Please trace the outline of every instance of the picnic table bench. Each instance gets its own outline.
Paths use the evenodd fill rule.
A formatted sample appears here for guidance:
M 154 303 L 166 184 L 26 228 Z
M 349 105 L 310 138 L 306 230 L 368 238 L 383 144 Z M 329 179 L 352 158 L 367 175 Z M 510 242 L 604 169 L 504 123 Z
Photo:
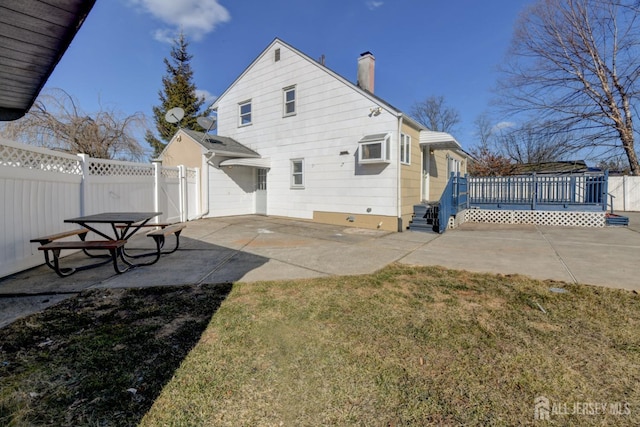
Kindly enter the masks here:
M 69 267 L 61 268 L 59 261 L 61 250 L 70 249 L 80 249 L 84 250 L 91 249 L 108 250 L 110 254 L 110 259 L 113 263 L 114 269 L 116 273 L 120 274 L 128 270 L 129 266 L 123 269 L 119 268 L 118 261 L 122 249 L 127 242 L 126 240 L 105 240 L 91 241 L 82 240 L 78 241 L 54 241 L 41 245 L 38 249 L 44 251 L 45 262 L 51 268 L 61 277 L 66 277 L 78 271 L 96 267 L 109 261 L 109 258 L 105 261 L 73 268 Z M 50 251 L 54 257 L 52 261 L 49 256 Z
M 180 235 L 183 229 L 186 228 L 186 224 L 182 223 L 175 223 L 177 224 L 168 225 L 156 230 L 147 233 L 147 236 L 153 238 L 156 244 L 157 250 L 163 254 L 169 254 L 175 252 L 179 247 L 180 239 Z M 165 237 L 174 234 L 176 239 L 174 249 L 167 251 L 160 251 L 164 247 L 165 241 Z
M 81 240 L 84 241 L 89 230 L 85 228 L 70 230 L 57 233 L 51 235 L 34 238 L 29 241 L 35 243 L 39 243 L 42 245 L 67 237 L 78 235 Z
M 65 220 L 64 222 L 80 224 L 82 228 L 57 233 L 32 239 L 30 241 L 41 244 L 38 249 L 44 252 L 46 265 L 53 269 L 61 277 L 66 277 L 78 271 L 96 267 L 112 261 L 116 273 L 120 274 L 134 267 L 151 265 L 157 262 L 162 254 L 169 254 L 174 252 L 179 248 L 181 231 L 187 226 L 183 223 L 147 223 L 152 218 L 161 213 L 155 212 L 117 212 L 97 214 Z M 74 268 L 60 268 L 60 252 L 67 249 L 81 249 L 87 256 L 95 258 L 106 258 L 101 262 Z M 125 245 L 130 237 L 144 227 L 155 227 L 146 235 L 154 239 L 155 245 L 155 250 L 135 254 L 127 252 Z M 163 251 L 165 244 L 166 237 L 172 234 L 176 237 L 175 245 L 172 249 Z M 110 225 L 113 232 L 111 236 L 102 230 L 93 227 L 93 223 Z M 90 230 L 105 239 L 87 241 L 86 236 Z M 58 241 L 62 238 L 78 235 L 81 240 L 75 241 Z M 109 255 L 103 254 L 99 255 L 88 252 L 94 250 L 108 251 Z M 121 268 L 118 262 L 118 257 L 127 267 Z M 132 261 L 140 258 L 151 258 L 142 262 Z

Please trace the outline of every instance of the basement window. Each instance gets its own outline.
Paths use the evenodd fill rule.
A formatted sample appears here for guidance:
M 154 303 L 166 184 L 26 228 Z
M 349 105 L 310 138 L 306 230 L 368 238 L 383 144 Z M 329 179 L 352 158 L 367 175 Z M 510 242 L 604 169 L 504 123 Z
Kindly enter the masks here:
M 360 140 L 359 143 L 358 157 L 359 163 L 387 163 L 390 159 L 390 134 L 373 134 L 371 135 L 367 135 Z

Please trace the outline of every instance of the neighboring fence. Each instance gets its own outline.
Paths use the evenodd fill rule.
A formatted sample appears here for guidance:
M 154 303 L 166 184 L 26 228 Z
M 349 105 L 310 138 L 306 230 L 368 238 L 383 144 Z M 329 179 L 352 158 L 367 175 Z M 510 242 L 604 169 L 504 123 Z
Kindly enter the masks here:
M 615 211 L 640 211 L 640 176 L 609 176 L 608 187 L 608 193 L 612 196 L 610 199 L 610 203 Z
M 531 175 L 496 177 L 474 177 L 468 179 L 469 206 L 487 209 L 565 210 L 598 211 L 603 211 L 607 209 L 608 199 L 608 173 L 604 172 L 595 174 L 549 175 Z
M 164 213 L 157 221 L 185 221 L 199 216 L 199 170 L 180 167 L 163 167 L 158 163 L 135 163 L 91 158 L 85 155 L 77 156 L 0 139 L 0 199 L 2 203 L 0 210 L 0 278 L 43 263 L 43 258 L 36 245 L 28 243 L 31 238 L 73 228 L 72 224 L 64 224 L 64 219 L 90 214 L 109 211 L 159 211 Z

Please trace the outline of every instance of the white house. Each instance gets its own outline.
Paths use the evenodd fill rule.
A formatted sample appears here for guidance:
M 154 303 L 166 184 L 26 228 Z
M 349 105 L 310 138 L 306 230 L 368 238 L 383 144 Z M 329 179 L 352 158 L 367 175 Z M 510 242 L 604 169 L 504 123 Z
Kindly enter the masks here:
M 412 218 L 413 205 L 425 201 L 438 200 L 450 173 L 454 171 L 466 172 L 467 157 L 457 141 L 449 134 L 430 131 L 374 94 L 375 59 L 369 51 L 358 57 L 357 70 L 358 82 L 353 83 L 281 40 L 275 39 L 220 96 L 211 108 L 217 113 L 217 136 L 185 130 L 178 131 L 160 156 L 164 164 L 206 165 L 202 175 L 208 189 L 203 198 L 210 217 L 249 214 L 259 214 L 306 219 L 320 222 L 397 231 L 405 230 Z

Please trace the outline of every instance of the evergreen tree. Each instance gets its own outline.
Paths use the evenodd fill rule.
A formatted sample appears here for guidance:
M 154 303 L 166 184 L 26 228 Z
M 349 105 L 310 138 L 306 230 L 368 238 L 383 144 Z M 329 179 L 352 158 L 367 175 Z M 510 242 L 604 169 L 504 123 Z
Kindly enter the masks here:
M 180 127 L 197 130 L 203 130 L 197 123 L 197 117 L 205 115 L 198 112 L 206 100 L 196 97 L 196 85 L 192 82 L 193 74 L 190 64 L 192 57 L 187 51 L 188 43 L 182 31 L 173 44 L 170 54 L 171 59 L 165 58 L 166 73 L 162 80 L 163 90 L 159 91 L 160 105 L 153 107 L 154 119 L 159 138 L 150 130 L 146 131 L 145 139 L 154 150 L 154 157 L 158 156 Z M 168 110 L 175 107 L 180 107 L 185 111 L 184 117 L 179 123 L 170 123 L 166 121 L 165 115 Z

